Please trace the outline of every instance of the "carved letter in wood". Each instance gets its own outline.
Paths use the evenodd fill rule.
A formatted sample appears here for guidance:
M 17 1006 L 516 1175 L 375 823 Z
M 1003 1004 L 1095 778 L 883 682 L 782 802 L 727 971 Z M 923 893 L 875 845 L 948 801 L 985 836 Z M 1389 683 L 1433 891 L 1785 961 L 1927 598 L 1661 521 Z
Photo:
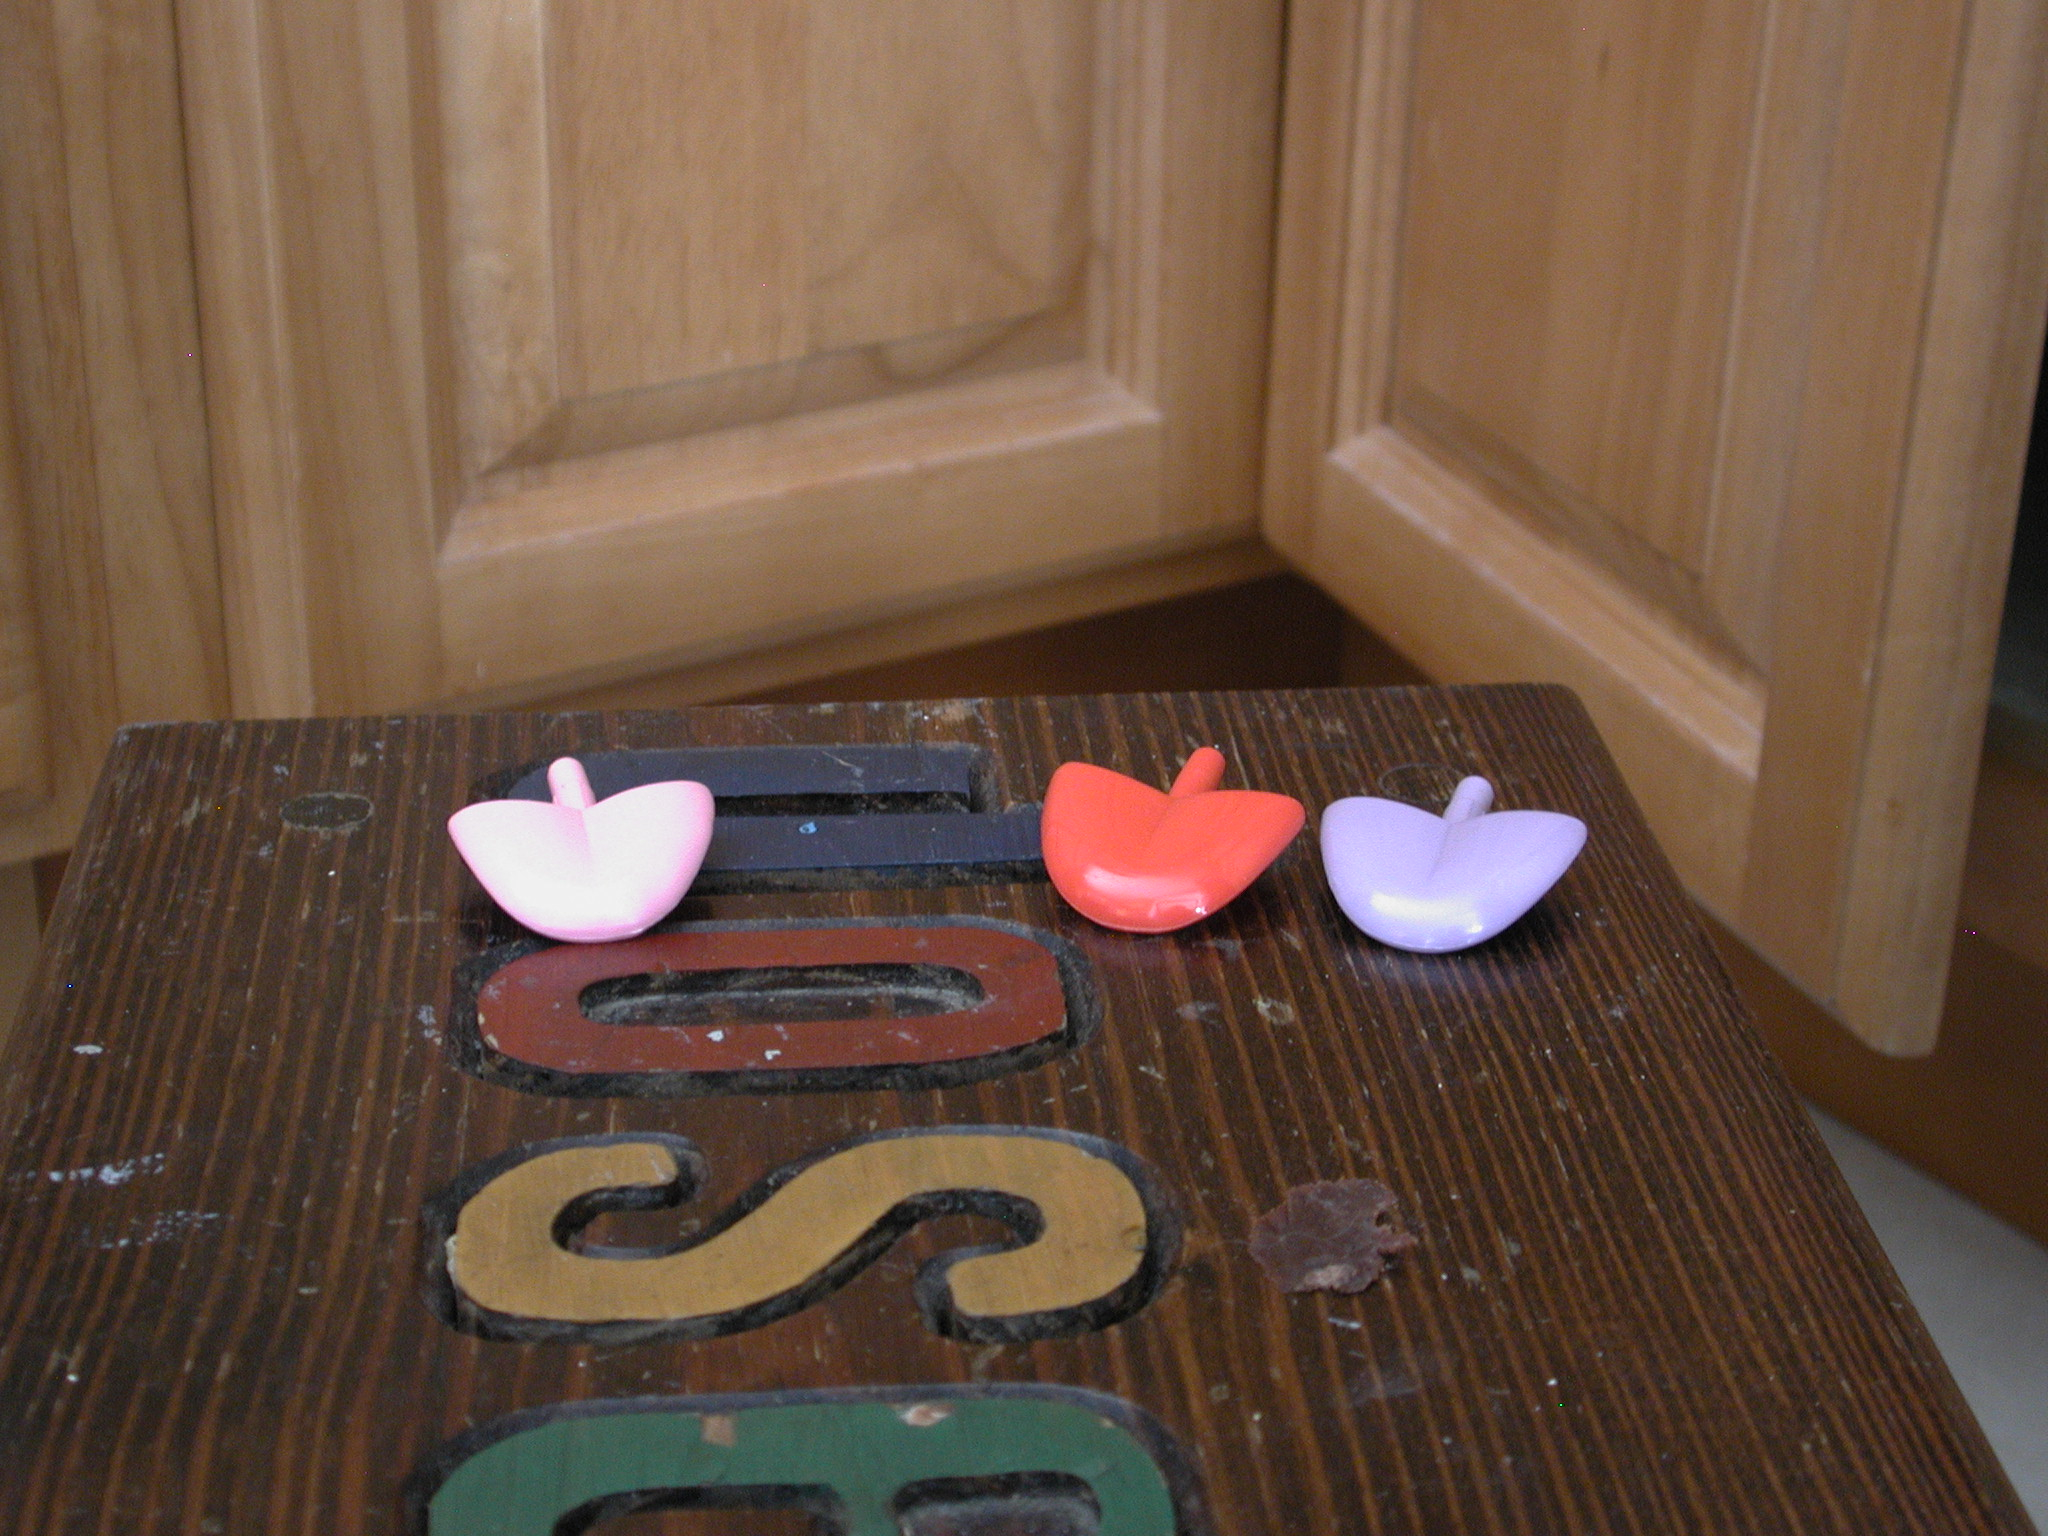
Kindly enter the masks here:
M 483 956 L 481 982 L 459 984 L 458 996 L 474 991 L 474 1007 L 459 1004 L 451 1044 L 462 1066 L 492 1081 L 550 1095 L 664 1097 L 723 1092 L 814 1091 L 947 1086 L 1023 1069 L 1079 1044 L 1092 1033 L 1097 1018 L 1084 960 L 1070 945 L 1048 933 L 994 920 L 957 916 L 807 924 L 791 922 L 693 924 L 616 943 L 517 949 Z
M 643 1509 L 800 1507 L 843 1536 L 883 1536 L 970 1529 L 1027 1529 L 1059 1536 L 1190 1536 L 1207 1529 L 1186 1457 L 1157 1422 L 1122 1399 L 1069 1387 L 920 1387 L 600 1401 L 535 1409 L 497 1420 L 447 1445 L 414 1481 L 415 1520 L 428 1536 L 549 1536 Z
M 1006 1248 L 954 1250 L 925 1265 L 914 1290 L 927 1322 L 936 1332 L 975 1341 L 1045 1337 L 1105 1326 L 1137 1311 L 1162 1283 L 1177 1246 L 1177 1226 L 1134 1158 L 1111 1143 L 1071 1133 L 1002 1126 L 891 1132 L 862 1138 L 776 1171 L 707 1224 L 706 1235 L 678 1248 L 619 1249 L 579 1243 L 581 1231 L 604 1212 L 678 1205 L 695 1191 L 707 1166 L 696 1146 L 678 1136 L 642 1133 L 567 1139 L 522 1147 L 480 1166 L 429 1203 L 427 1213 L 437 1306 L 452 1324 L 492 1337 L 623 1342 L 654 1337 L 705 1337 L 741 1331 L 803 1309 L 849 1280 L 919 1220 L 947 1214 L 983 1214 L 1007 1225 L 1018 1240 Z

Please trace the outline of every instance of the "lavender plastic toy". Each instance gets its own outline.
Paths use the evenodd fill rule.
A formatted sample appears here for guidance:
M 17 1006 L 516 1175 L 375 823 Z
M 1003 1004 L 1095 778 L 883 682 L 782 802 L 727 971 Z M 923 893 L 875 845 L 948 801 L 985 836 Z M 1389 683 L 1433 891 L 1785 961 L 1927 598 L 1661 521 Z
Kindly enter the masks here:
M 544 935 L 573 942 L 597 942 L 631 937 L 646 930 L 676 906 L 697 874 L 711 839 L 714 799 L 705 785 L 683 779 L 642 785 L 597 801 L 581 762 L 567 756 L 552 763 L 547 774 L 553 803 L 501 799 L 466 806 L 451 817 L 447 828 L 463 858 L 488 893 L 515 919 Z
M 1588 829 L 1578 818 L 1559 813 L 1528 810 L 1489 812 L 1494 793 L 1488 780 L 1475 776 L 1461 780 L 1441 817 L 1398 801 L 1369 797 L 1346 798 L 1329 806 L 1321 817 L 1321 843 L 1327 879 L 1342 909 L 1367 934 L 1395 948 L 1426 953 L 1457 951 L 1491 938 L 1521 917 L 1563 875 L 1584 844 Z

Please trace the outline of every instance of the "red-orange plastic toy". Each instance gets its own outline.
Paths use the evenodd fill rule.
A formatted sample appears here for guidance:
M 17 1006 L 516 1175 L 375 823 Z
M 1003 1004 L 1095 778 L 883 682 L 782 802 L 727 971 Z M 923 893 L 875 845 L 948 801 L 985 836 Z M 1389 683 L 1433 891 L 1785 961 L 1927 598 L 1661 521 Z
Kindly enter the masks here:
M 1181 928 L 1212 914 L 1240 894 L 1296 836 L 1306 820 L 1303 804 L 1283 794 L 1219 789 L 1226 762 L 1221 752 L 1204 746 L 1190 756 L 1168 794 L 1114 771 L 1083 763 L 1065 763 L 1054 774 L 1047 789 L 1042 822 L 1043 857 L 1052 880 L 1063 897 L 1081 913 L 1101 925 L 1128 932 L 1159 933 Z

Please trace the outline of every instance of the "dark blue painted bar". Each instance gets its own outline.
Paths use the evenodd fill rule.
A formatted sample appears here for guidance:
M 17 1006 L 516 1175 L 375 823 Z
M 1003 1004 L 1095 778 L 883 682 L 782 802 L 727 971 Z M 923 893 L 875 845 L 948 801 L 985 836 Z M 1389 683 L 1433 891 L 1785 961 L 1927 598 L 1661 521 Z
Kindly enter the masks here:
M 599 799 L 643 784 L 672 779 L 701 781 L 720 801 L 801 797 L 855 801 L 913 797 L 922 803 L 911 811 L 872 805 L 856 814 L 733 814 L 721 806 L 703 868 L 707 874 L 845 870 L 875 871 L 1033 865 L 1041 858 L 1039 808 L 1032 806 L 997 812 L 973 812 L 974 780 L 983 749 L 963 744 L 782 746 L 616 751 L 578 754 Z M 523 776 L 507 792 L 509 798 L 544 800 L 549 797 L 544 764 Z M 958 803 L 958 809 L 930 808 L 933 799 Z
M 646 749 L 577 754 L 599 799 L 645 783 L 686 778 L 704 784 L 717 797 L 934 795 L 957 796 L 965 804 L 971 800 L 974 772 L 982 749 L 966 744 L 943 743 L 924 745 L 767 746 L 739 748 Z M 545 764 L 521 777 L 507 792 L 507 798 L 548 800 Z
M 1001 813 L 823 815 L 815 816 L 718 817 L 703 868 L 707 870 L 771 871 L 840 868 L 855 869 L 1033 863 L 1041 857 L 1039 809 L 1034 806 Z

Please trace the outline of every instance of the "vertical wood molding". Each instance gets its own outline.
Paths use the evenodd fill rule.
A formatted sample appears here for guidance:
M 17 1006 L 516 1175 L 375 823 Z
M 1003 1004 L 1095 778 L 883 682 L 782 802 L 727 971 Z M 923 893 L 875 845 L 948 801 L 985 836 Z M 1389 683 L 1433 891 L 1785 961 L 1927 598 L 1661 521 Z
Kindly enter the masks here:
M 1799 401 L 1807 362 L 1828 184 L 1839 135 L 1847 37 L 1846 0 L 1816 0 L 1805 4 L 1767 3 L 1758 62 L 1758 92 L 1727 350 L 1713 464 L 1701 583 L 1711 606 L 1757 672 L 1769 676 L 1780 538 L 1801 424 Z
M 1163 184 L 1156 288 L 1134 299 L 1159 305 L 1161 362 L 1156 404 L 1164 429 L 1162 472 L 1164 528 L 1168 536 L 1249 526 L 1255 520 L 1259 486 L 1259 452 L 1270 343 L 1269 319 L 1283 37 L 1270 12 L 1258 5 L 1168 5 L 1152 0 L 1147 8 L 1165 11 L 1166 49 L 1163 113 L 1147 112 L 1162 123 L 1164 156 L 1155 174 Z
M 1288 102 L 1263 516 L 1269 538 L 1441 681 L 1557 679 L 1579 687 L 1695 894 L 1880 1050 L 1924 1050 L 1936 1027 L 2032 382 L 2048 299 L 2048 159 L 2040 98 L 2048 56 L 2042 0 L 1942 0 L 1932 9 L 1763 0 L 1680 21 L 1643 0 L 1592 0 L 1568 13 L 1416 11 L 1406 0 L 1305 0 L 1290 11 Z M 1641 384 L 1658 347 L 1693 359 L 1675 397 Z M 1530 112 L 1559 132 L 1556 176 L 1526 142 Z M 1445 286 L 1444 253 L 1502 284 Z M 1609 624 L 1608 589 L 1626 593 L 1632 626 Z M 1665 653 L 1684 657 L 1684 689 L 1660 683 Z M 1612 338 L 1585 321 L 1611 289 Z M 1695 25 L 1718 63 L 1691 74 Z M 1747 133 L 1747 171 L 1727 147 L 1731 122 Z
M 0 299 L 26 537 L 26 574 L 34 599 L 22 616 L 34 626 L 40 649 L 50 795 L 22 806 L 0 828 L 0 860 L 13 861 L 62 844 L 83 808 L 84 794 L 118 712 L 93 452 L 80 297 L 70 226 L 63 119 L 58 89 L 56 18 L 44 0 L 6 0 L 0 7 L 0 196 Z
M 179 15 L 199 273 L 231 664 L 238 713 L 298 713 L 420 705 L 439 695 L 438 605 L 432 582 L 436 493 L 429 433 L 445 414 L 431 399 L 426 328 L 434 306 L 423 291 L 421 180 L 416 38 L 403 7 L 370 0 L 311 0 L 282 14 L 265 0 L 197 0 Z
M 1409 128 L 1414 0 L 1373 0 L 1350 4 L 1316 0 L 1290 12 L 1289 56 L 1330 60 L 1328 68 L 1293 71 L 1288 79 L 1281 184 L 1287 215 L 1277 220 L 1273 370 L 1269 391 L 1262 505 L 1262 532 L 1283 552 L 1304 563 L 1313 557 L 1318 476 L 1322 462 L 1385 421 L 1399 268 L 1399 226 Z
M 1985 717 L 2048 305 L 2048 8 L 2037 0 L 1974 0 L 1927 315 L 1926 339 L 1908 442 L 1900 527 L 1885 593 L 1887 619 L 1876 661 L 1864 776 L 1855 803 L 1842 948 L 1836 960 L 1835 998 L 1842 1015 L 1879 1049 L 1900 1055 L 1931 1048 L 1944 998 Z
M 1869 748 L 1870 687 L 1902 512 L 1899 493 L 1924 337 L 1934 245 L 1960 73 L 1965 4 L 1951 0 L 1937 11 L 1858 8 L 1850 13 L 1843 100 L 1827 194 L 1795 453 L 1777 575 L 1769 706 L 1751 837 L 1753 852 L 1739 914 L 1744 935 L 1824 1001 L 1834 1001 L 1859 785 Z M 1908 52 L 1923 64 L 1902 74 L 1896 60 Z
M 32 870 L 28 863 L 0 864 L 0 1062 L 5 1062 L 15 1020 L 32 974 L 41 943 Z
M 297 514 L 298 478 L 290 410 L 292 379 L 273 203 L 262 42 L 263 18 L 259 0 L 192 0 L 178 7 L 181 78 L 189 137 L 189 173 L 197 252 L 198 295 L 204 335 L 206 395 L 232 701 L 236 714 L 290 716 L 314 713 L 306 569 Z
M 1098 235 L 1091 248 L 1088 306 L 1089 355 L 1109 376 L 1140 399 L 1156 400 L 1160 385 L 1161 318 L 1156 300 L 1161 280 L 1165 142 L 1166 8 L 1155 0 L 1115 0 L 1099 8 L 1091 190 L 1091 218 Z
M 40 767 L 20 781 L 0 820 L 0 860 L 17 860 L 63 847 L 72 835 L 109 739 L 126 720 L 217 716 L 229 706 L 206 454 L 172 9 L 164 0 L 8 0 L 0 8 L 0 303 L 5 315 L 5 385 L 14 433 L 5 494 L 18 498 L 0 535 L 0 582 L 7 587 L 6 658 L 14 719 L 40 713 Z M 22 704 L 22 667 L 30 667 L 40 706 Z
M 1359 75 L 1373 61 L 1361 59 L 1361 37 L 1371 34 L 1367 19 L 1383 14 L 1387 7 L 1350 4 L 1340 0 L 1296 0 L 1289 10 L 1289 60 L 1307 57 L 1331 61 L 1325 69 L 1290 68 L 1282 139 L 1281 194 L 1288 216 L 1279 219 L 1275 254 L 1273 351 L 1276 361 L 1269 388 L 1261 502 L 1262 532 L 1276 547 L 1300 564 L 1310 563 L 1321 461 L 1339 440 L 1333 413 L 1347 327 L 1329 322 L 1343 313 L 1352 290 L 1349 229 L 1360 213 L 1348 181 L 1362 109 Z
M 214 716 L 225 710 L 228 691 L 205 427 L 173 13 L 169 0 L 51 0 L 56 25 L 67 198 L 80 304 L 81 340 L 116 684 L 117 722 Z
M 47 795 L 49 782 L 47 723 L 28 558 L 29 539 L 7 369 L 0 365 L 0 806 L 26 806 Z M 0 310 L 0 363 L 6 359 L 4 310 Z

